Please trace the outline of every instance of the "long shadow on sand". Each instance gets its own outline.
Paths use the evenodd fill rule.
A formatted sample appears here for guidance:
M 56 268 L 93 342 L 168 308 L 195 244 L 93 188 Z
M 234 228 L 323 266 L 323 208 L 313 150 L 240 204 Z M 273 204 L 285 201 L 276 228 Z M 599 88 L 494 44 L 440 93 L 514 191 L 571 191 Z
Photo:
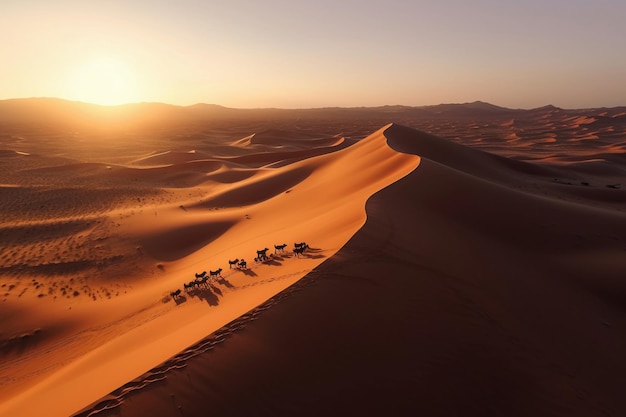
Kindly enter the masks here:
M 225 278 L 222 277 L 218 279 L 217 282 L 224 285 L 229 288 L 233 288 L 234 287 L 230 281 L 229 281 Z
M 326 256 L 322 254 L 315 254 L 304 252 L 306 253 L 299 254 L 298 256 L 294 256 L 295 259 L 301 258 L 318 259 L 325 258 Z
M 165 296 L 161 299 L 163 303 L 168 303 L 172 301 L 174 301 L 176 305 L 179 305 L 187 301 L 187 297 L 185 295 L 181 294 L 176 297 L 175 298 L 170 295 Z
M 207 302 L 210 306 L 217 306 L 219 303 L 219 298 L 211 290 L 207 288 L 207 289 L 196 290 L 191 296 L 196 296 L 200 299 Z
M 209 284 L 212 291 L 218 295 L 222 296 L 223 294 L 223 293 L 220 288 L 215 286 L 211 284 Z
M 258 263 L 266 264 L 264 265 L 279 266 L 283 264 L 279 262 L 275 259 L 274 258 L 267 260 Z
M 241 272 L 248 276 L 254 277 L 259 275 L 252 270 L 250 269 L 241 269 Z
M 319 253 L 323 250 L 319 248 L 313 248 L 309 247 L 305 252 L 300 255 L 311 259 L 317 259 L 324 258 L 325 256 Z
M 183 295 L 181 295 L 173 299 L 177 306 L 187 301 L 187 298 Z

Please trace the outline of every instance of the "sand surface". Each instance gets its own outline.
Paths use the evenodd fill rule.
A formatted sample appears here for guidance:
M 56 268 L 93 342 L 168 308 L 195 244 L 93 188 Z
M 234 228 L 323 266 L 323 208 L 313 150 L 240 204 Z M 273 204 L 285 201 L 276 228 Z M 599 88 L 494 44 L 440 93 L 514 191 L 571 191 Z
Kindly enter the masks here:
M 482 103 L 404 108 L 239 111 L 204 105 L 187 108 L 153 105 L 108 109 L 51 100 L 0 101 L 0 281 L 2 301 L 0 305 L 0 415 L 98 416 L 247 415 L 624 415 L 626 402 L 621 394 L 626 374 L 626 297 L 626 108 L 562 110 L 550 106 L 528 111 L 505 109 Z M 183 286 L 201 272 L 222 268 L 221 275 L 186 293 Z M 230 269 L 228 260 L 246 258 L 249 269 Z M 301 255 L 293 254 L 294 243 L 305 241 L 311 247 Z M 255 263 L 256 251 L 268 247 L 269 260 Z M 287 243 L 285 252 L 273 248 Z

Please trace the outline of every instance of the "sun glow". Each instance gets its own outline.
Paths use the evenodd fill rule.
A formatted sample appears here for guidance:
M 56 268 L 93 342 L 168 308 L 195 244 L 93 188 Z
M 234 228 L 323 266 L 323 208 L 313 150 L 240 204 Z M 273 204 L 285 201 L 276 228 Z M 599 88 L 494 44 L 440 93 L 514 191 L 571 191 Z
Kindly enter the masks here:
M 113 105 L 141 101 L 140 96 L 140 89 L 135 75 L 129 66 L 123 62 L 111 57 L 95 57 L 81 65 L 77 66 L 75 71 L 70 81 L 71 98 L 82 101 L 104 105 Z

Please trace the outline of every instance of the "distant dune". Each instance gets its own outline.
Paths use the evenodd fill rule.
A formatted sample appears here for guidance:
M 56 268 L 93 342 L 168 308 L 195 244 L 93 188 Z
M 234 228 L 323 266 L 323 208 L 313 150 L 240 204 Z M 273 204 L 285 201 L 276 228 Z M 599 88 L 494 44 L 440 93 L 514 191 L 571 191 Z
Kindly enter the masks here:
M 0 416 L 22 416 L 389 415 L 624 416 L 626 326 L 626 108 L 568 110 L 549 106 L 531 110 L 508 109 L 481 102 L 419 107 L 389 106 L 374 108 L 287 110 L 273 109 L 239 110 L 204 104 L 182 107 L 154 103 L 109 108 L 53 99 L 0 100 L 0 316 Z

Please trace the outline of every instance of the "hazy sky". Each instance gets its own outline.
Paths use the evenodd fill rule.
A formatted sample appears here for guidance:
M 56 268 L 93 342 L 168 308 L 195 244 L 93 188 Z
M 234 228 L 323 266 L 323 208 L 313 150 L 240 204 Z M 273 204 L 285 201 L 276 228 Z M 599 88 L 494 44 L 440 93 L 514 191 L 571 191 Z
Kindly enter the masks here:
M 202 102 L 235 107 L 283 107 L 368 106 L 390 104 L 420 105 L 481 100 L 508 107 L 528 108 L 551 104 L 568 108 L 626 105 L 626 0 L 217 0 L 79 0 L 1 0 L 0 11 L 0 99 L 50 96 L 107 104 L 124 102 L 155 101 L 186 105 Z

